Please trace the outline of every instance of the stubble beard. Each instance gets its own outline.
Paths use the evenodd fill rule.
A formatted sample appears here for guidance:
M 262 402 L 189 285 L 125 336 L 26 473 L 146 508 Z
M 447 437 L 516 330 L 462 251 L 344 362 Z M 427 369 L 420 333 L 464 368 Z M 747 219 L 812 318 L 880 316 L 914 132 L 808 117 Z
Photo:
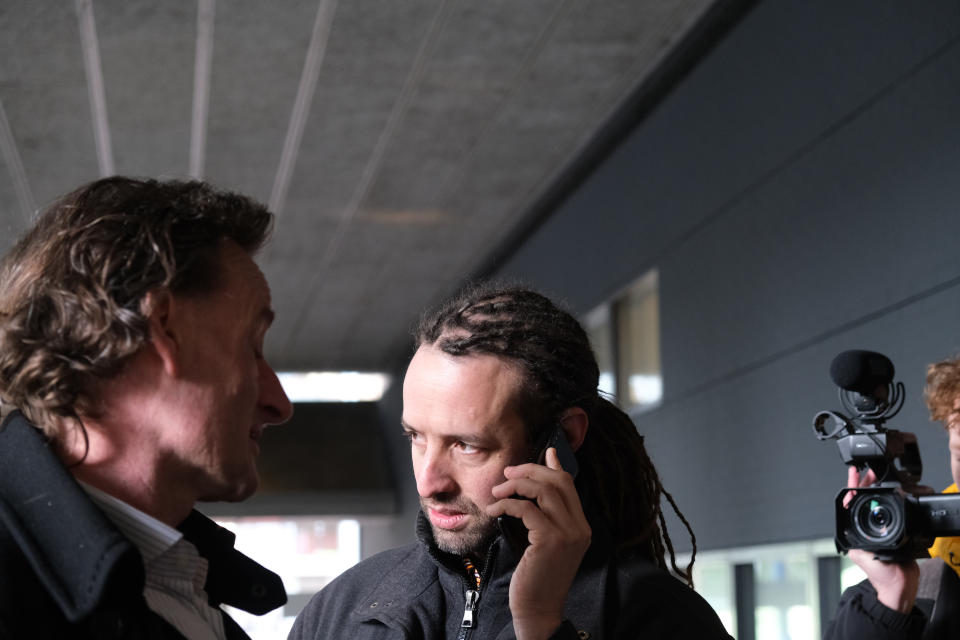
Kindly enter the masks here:
M 434 498 L 428 503 L 421 497 L 421 508 L 426 515 L 430 506 L 452 508 L 470 516 L 471 522 L 466 528 L 457 530 L 440 529 L 431 523 L 431 528 L 435 544 L 442 551 L 459 556 L 474 555 L 482 554 L 489 542 L 498 531 L 496 518 L 488 515 L 475 504 L 468 501 L 459 501 L 455 499 L 445 500 Z

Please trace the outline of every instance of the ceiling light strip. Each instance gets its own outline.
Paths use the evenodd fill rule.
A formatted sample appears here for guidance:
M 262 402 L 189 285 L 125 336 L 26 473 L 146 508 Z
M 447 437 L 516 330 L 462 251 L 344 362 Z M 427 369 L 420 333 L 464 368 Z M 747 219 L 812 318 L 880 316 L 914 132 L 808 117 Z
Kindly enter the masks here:
M 375 402 L 381 399 L 390 382 L 390 376 L 382 373 L 347 371 L 319 371 L 317 372 L 278 372 L 277 376 L 285 393 L 292 402 Z
M 426 35 L 421 42 L 413 64 L 406 78 L 398 99 L 394 104 L 385 126 L 381 133 L 349 202 L 343 210 L 341 217 L 320 259 L 306 295 L 305 300 L 284 345 L 283 353 L 287 353 L 302 329 L 317 298 L 317 293 L 331 264 L 336 256 L 343 239 L 356 212 L 366 198 L 371 187 L 379 173 L 382 163 L 399 123 L 403 119 L 420 83 L 427 60 L 446 24 L 449 14 L 449 2 L 442 0 L 433 16 Z
M 197 179 L 203 179 L 205 164 L 205 152 L 207 140 L 207 124 L 209 112 L 209 102 L 215 16 L 215 0 L 198 0 L 197 33 L 194 74 L 194 87 L 192 111 L 189 175 Z
M 29 219 L 37 208 L 15 140 L 4 109 L 2 99 L 0 99 L 0 149 L 6 164 L 22 212 L 25 218 Z
M 76 8 L 84 60 L 98 160 L 101 176 L 109 176 L 115 173 L 111 139 L 108 121 L 102 69 L 94 17 L 92 0 L 76 0 Z
M 323 60 L 336 7 L 336 0 L 321 0 L 318 9 L 288 129 L 269 203 L 270 210 L 276 215 L 280 214 L 285 204 L 293 169 L 297 159 L 305 125 L 311 106 Z

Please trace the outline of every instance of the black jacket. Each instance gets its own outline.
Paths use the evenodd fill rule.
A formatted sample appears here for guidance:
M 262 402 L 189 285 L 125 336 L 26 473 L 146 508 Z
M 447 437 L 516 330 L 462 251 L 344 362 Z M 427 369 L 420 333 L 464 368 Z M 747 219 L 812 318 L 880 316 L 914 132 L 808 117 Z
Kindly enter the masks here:
M 960 577 L 938 558 L 921 562 L 921 589 L 914 608 L 909 614 L 902 614 L 887 607 L 878 601 L 876 589 L 866 580 L 846 590 L 841 598 L 836 615 L 823 636 L 825 640 L 953 640 L 960 638 Z M 925 584 L 930 584 L 931 588 L 925 588 Z
M 43 435 L 15 411 L 0 426 L 0 640 L 28 638 L 149 638 L 163 639 L 183 637 L 170 625 L 147 607 L 143 594 L 145 566 L 138 551 L 97 508 L 56 457 Z M 287 602 L 280 578 L 232 548 L 234 535 L 195 511 L 179 527 L 186 539 L 193 543 L 209 565 L 206 588 L 212 607 L 224 603 L 255 613 L 264 613 Z M 239 626 L 224 614 L 224 625 L 228 638 L 247 638 Z
M 421 513 L 417 526 L 420 542 L 378 554 L 347 571 L 315 595 L 297 619 L 289 640 L 321 640 L 327 638 L 349 638 L 353 640 L 462 638 L 468 640 L 515 638 L 508 600 L 509 581 L 519 557 L 499 539 L 493 543 L 482 570 L 483 583 L 474 615 L 473 628 L 461 635 L 468 585 L 460 560 L 438 552 L 432 544 L 428 524 Z M 592 544 L 584 559 L 566 600 L 565 615 L 568 621 L 552 636 L 558 640 L 588 638 L 595 640 L 618 638 L 688 638 L 700 640 L 730 639 L 713 610 L 696 592 L 646 560 L 615 561 L 595 529 Z

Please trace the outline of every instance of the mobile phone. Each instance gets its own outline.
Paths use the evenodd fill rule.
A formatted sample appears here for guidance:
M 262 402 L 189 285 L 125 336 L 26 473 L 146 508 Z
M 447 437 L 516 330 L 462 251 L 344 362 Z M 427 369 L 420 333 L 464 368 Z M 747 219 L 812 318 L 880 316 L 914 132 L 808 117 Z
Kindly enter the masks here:
M 533 450 L 534 454 L 531 461 L 544 466 L 547 448 L 554 447 L 557 452 L 561 467 L 575 478 L 578 471 L 578 464 L 574 453 L 567 440 L 565 433 L 560 425 L 556 425 L 542 436 Z M 521 519 L 501 514 L 498 518 L 498 525 L 503 536 L 511 547 L 522 553 L 529 544 L 528 537 L 528 532 Z M 524 496 L 516 494 L 510 498 L 518 499 L 533 500 Z

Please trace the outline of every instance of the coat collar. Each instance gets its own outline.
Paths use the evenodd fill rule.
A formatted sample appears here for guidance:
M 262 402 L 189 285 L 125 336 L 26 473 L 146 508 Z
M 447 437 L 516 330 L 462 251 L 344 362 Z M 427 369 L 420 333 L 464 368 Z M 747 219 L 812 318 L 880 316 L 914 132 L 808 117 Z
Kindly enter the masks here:
M 444 635 L 444 621 L 438 611 L 443 611 L 442 601 L 447 593 L 456 593 L 456 601 L 462 603 L 465 581 L 462 568 L 436 551 L 428 522 L 421 512 L 417 521 L 417 542 L 403 549 L 390 566 L 382 566 L 382 578 L 359 600 L 349 616 L 354 624 L 375 619 L 390 627 L 403 629 L 409 635 L 420 637 L 439 637 Z M 567 598 L 564 615 L 586 629 L 602 629 L 604 615 L 611 606 L 610 599 L 618 597 L 616 585 L 618 570 L 606 537 L 601 535 L 595 538 L 583 560 Z M 498 538 L 494 542 L 490 567 L 486 568 L 479 606 L 486 623 L 493 629 L 509 623 L 509 583 L 520 556 Z M 427 625 L 435 626 L 431 634 Z M 605 602 L 606 606 L 598 606 L 597 602 Z
M 144 581 L 143 562 L 137 550 L 89 499 L 55 454 L 48 440 L 18 412 L 13 412 L 0 423 L 0 522 L 11 534 L 48 592 L 71 623 L 85 618 L 106 601 L 140 600 Z M 233 549 L 234 535 L 194 510 L 179 528 L 209 562 L 206 590 L 213 606 L 224 603 L 255 613 L 264 613 L 286 603 L 286 596 L 280 577 Z
M 382 576 L 365 597 L 361 598 L 351 613 L 351 618 L 358 622 L 375 619 L 389 626 L 408 630 L 419 629 L 418 634 L 422 634 L 422 625 L 428 621 L 438 625 L 442 635 L 443 620 L 437 618 L 434 608 L 447 591 L 460 599 L 469 586 L 461 559 L 436 549 L 428 519 L 420 511 L 417 518 L 417 542 L 411 545 L 398 557 L 394 566 L 385 569 Z M 487 607 L 491 601 L 502 600 L 505 608 L 510 579 L 519 557 L 497 536 L 488 550 L 483 569 L 484 583 L 481 589 L 483 606 Z

